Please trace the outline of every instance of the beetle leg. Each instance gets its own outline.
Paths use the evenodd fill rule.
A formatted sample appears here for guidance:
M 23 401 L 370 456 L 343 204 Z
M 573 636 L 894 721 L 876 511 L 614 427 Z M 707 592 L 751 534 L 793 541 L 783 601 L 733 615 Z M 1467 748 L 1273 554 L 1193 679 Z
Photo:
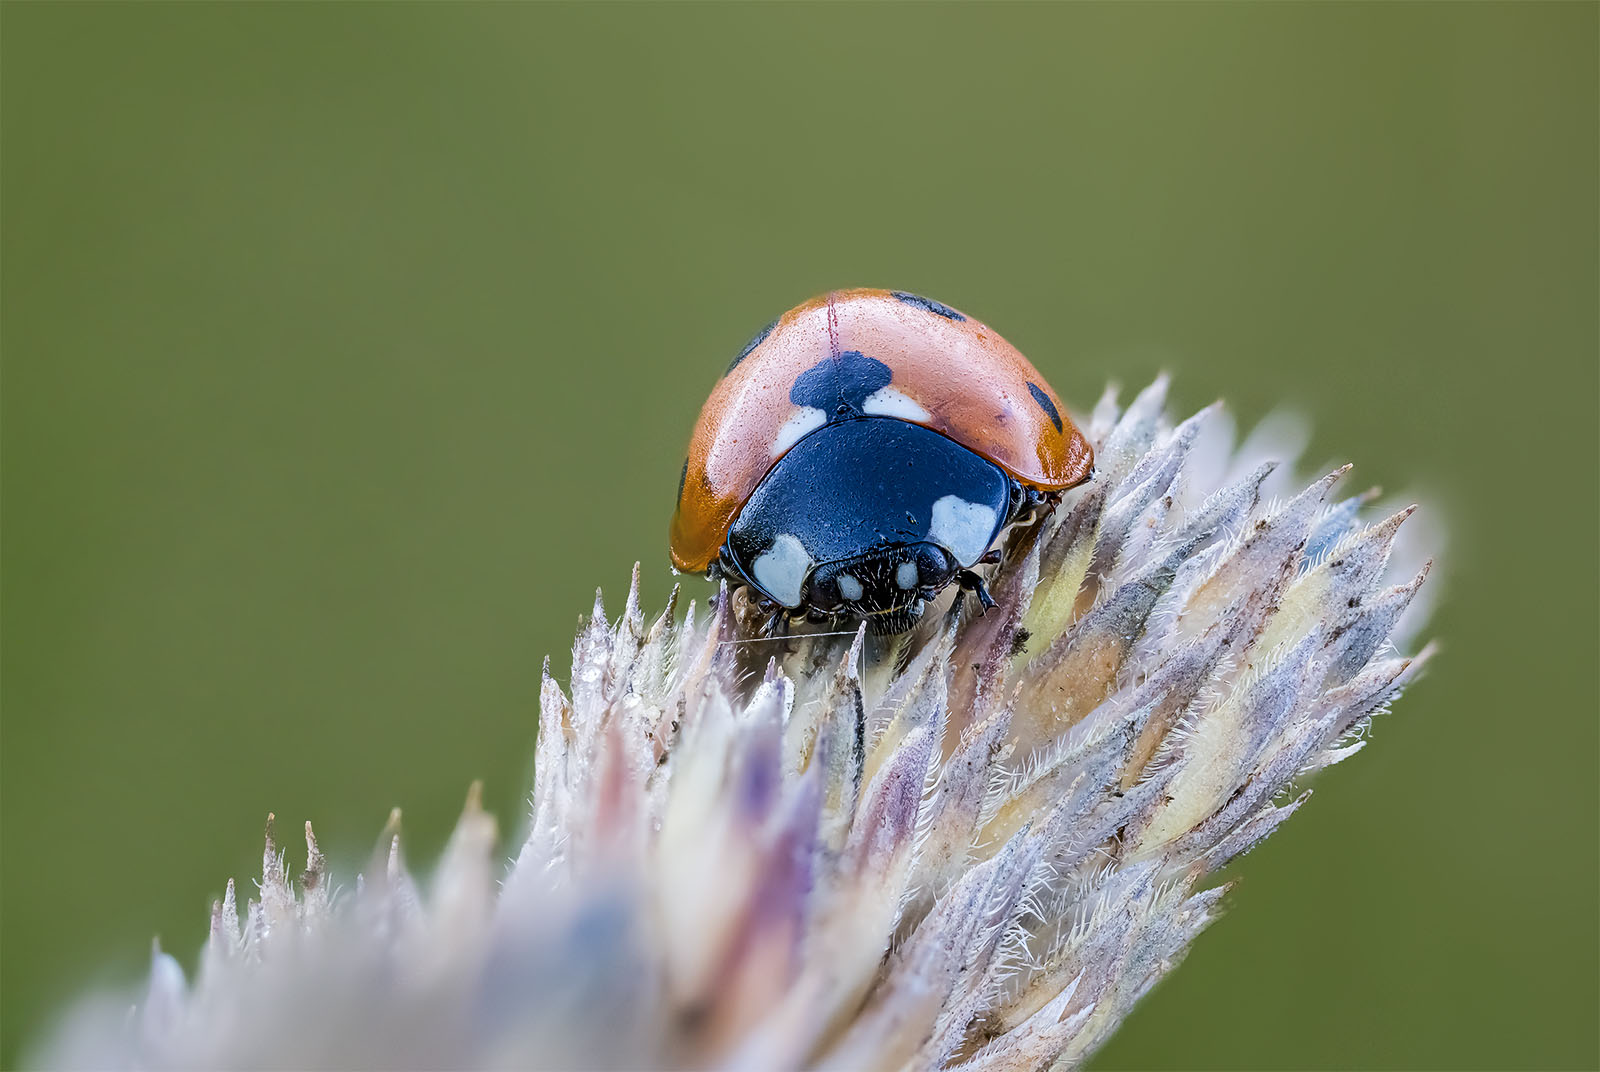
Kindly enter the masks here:
M 1013 478 L 1011 482 L 1008 523 L 1030 524 L 1037 519 L 1039 509 L 1049 498 L 1049 493 L 1042 493 L 1037 489 L 1023 484 Z
M 971 591 L 978 598 L 980 605 L 980 615 L 998 605 L 989 592 L 985 581 L 977 574 L 970 570 L 963 570 L 957 576 L 958 583 L 964 591 Z
M 1014 478 L 1009 481 L 1009 489 L 1008 515 L 1009 519 L 1015 519 L 1020 515 L 1025 503 L 1028 489 Z
M 1003 558 L 1003 552 L 998 548 L 992 548 L 979 557 L 976 564 L 999 564 Z
M 711 579 L 715 580 L 725 580 L 734 586 L 739 586 L 747 583 L 746 579 L 737 566 L 728 545 L 724 544 L 719 551 L 718 556 L 711 569 L 718 574 Z
M 779 605 L 772 612 L 766 620 L 762 629 L 763 634 L 768 637 L 781 637 L 786 636 L 788 632 L 789 618 L 788 609 Z

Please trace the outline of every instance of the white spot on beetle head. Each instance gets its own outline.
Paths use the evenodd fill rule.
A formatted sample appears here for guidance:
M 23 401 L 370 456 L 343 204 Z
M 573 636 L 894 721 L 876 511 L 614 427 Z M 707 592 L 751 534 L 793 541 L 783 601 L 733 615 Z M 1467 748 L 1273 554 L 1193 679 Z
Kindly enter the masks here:
M 894 417 L 915 423 L 928 420 L 930 415 L 924 408 L 908 396 L 892 387 L 886 386 L 867 396 L 862 403 L 862 411 L 867 414 Z
M 901 589 L 910 590 L 916 587 L 919 580 L 919 574 L 916 564 L 911 561 L 900 563 L 896 570 L 896 583 Z
M 848 601 L 858 601 L 864 596 L 864 588 L 860 581 L 852 575 L 847 573 L 837 575 L 836 582 L 841 595 Z
M 995 511 L 986 505 L 968 502 L 955 495 L 946 495 L 935 502 L 932 507 L 929 540 L 949 550 L 963 568 L 972 566 L 987 549 L 996 532 L 999 519 Z
M 802 585 L 813 563 L 812 559 L 796 536 L 783 532 L 777 536 L 768 550 L 758 557 L 751 567 L 753 578 L 770 597 L 787 607 L 799 607 Z
M 785 453 L 803 436 L 827 423 L 827 415 L 822 409 L 814 407 L 798 407 L 779 429 L 770 454 L 775 458 Z

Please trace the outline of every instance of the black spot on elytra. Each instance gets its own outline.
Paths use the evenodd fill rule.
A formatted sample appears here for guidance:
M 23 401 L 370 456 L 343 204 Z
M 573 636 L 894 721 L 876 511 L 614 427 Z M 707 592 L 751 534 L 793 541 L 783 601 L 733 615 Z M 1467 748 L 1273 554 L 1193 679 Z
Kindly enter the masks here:
M 1062 432 L 1064 428 L 1063 423 L 1057 408 L 1047 393 L 1030 381 L 1027 386 L 1033 398 L 1047 415 L 1058 432 Z
M 953 321 L 965 321 L 966 317 L 957 311 L 942 303 L 917 295 L 905 292 L 893 291 L 892 296 L 901 302 L 921 308 L 927 311 Z
M 687 457 L 683 463 L 678 490 L 678 498 L 681 502 L 684 493 L 689 464 Z
M 724 375 L 730 373 L 755 349 L 761 345 L 776 327 L 778 321 L 774 320 L 766 325 L 754 336 L 749 340 L 729 365 Z
M 893 374 L 886 364 L 856 351 L 845 351 L 836 356 L 824 359 L 798 376 L 790 392 L 790 399 L 795 405 L 813 407 L 823 410 L 831 420 L 848 416 L 860 416 L 866 398 L 874 392 L 889 384 Z

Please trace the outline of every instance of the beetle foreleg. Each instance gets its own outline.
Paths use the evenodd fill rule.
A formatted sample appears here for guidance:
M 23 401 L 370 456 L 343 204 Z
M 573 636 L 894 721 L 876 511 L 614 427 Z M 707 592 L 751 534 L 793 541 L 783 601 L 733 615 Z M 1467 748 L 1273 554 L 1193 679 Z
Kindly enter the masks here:
M 768 617 L 763 625 L 762 630 L 764 637 L 779 638 L 787 635 L 790 620 L 788 608 L 781 606 L 777 606 Z
M 980 615 L 989 609 L 998 605 L 988 590 L 986 583 L 982 577 L 970 570 L 962 570 L 957 576 L 957 580 L 962 590 L 971 592 L 978 598 L 980 605 Z

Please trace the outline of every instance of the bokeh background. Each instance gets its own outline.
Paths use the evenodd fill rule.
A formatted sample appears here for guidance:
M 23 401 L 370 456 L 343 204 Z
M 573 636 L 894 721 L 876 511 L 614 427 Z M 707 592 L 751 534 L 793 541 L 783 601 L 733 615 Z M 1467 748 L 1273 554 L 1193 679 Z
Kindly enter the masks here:
M 3 9 L 3 850 L 0 1062 L 9 1066 L 71 992 L 140 973 L 153 935 L 191 964 L 224 879 L 257 875 L 263 816 L 315 820 L 325 845 L 346 865 L 365 856 L 391 805 L 403 805 L 415 860 L 435 853 L 474 778 L 511 829 L 523 814 L 542 656 L 564 671 L 572 628 L 602 583 L 618 597 L 637 559 L 650 605 L 666 598 L 665 530 L 685 441 L 704 394 L 746 337 L 782 309 L 830 286 L 868 284 L 926 292 L 995 324 L 1082 408 L 1113 378 L 1134 389 L 1165 367 L 1185 408 L 1223 396 L 1245 425 L 1288 402 L 1315 422 L 1308 460 L 1355 461 L 1358 481 L 1421 497 L 1450 542 L 1433 584 L 1443 655 L 1359 759 L 1320 778 L 1315 803 L 1246 862 L 1232 909 L 1098 1060 L 1099 1068 L 1346 1067 L 1595 1067 L 1597 1054 L 1597 395 L 1598 7 L 1594 4 L 993 6 L 5 5 Z

